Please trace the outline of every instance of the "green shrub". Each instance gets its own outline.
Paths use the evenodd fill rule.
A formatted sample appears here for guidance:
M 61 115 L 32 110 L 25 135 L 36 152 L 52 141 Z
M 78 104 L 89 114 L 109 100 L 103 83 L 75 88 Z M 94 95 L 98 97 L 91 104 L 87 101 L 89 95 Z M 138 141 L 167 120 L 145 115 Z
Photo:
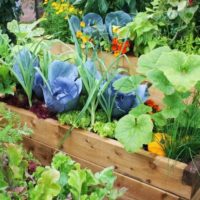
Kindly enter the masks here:
M 20 8 L 16 5 L 19 3 L 19 0 L 1 0 L 0 3 L 0 28 L 1 26 L 3 30 L 7 32 L 7 28 L 6 27 L 7 23 L 13 20 L 14 19 L 18 19 L 19 17 L 20 12 Z

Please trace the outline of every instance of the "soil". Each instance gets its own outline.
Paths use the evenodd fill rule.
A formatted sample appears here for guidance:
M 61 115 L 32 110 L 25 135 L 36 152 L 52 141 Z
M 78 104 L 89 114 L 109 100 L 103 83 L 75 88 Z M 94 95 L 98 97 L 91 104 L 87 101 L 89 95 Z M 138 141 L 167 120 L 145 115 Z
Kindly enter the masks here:
M 25 94 L 24 95 L 22 91 L 17 91 L 15 95 L 8 95 L 4 97 L 0 97 L 0 101 L 8 104 L 9 105 L 15 106 L 21 108 L 28 110 L 29 110 L 37 115 L 38 118 L 47 119 L 45 118 L 50 118 L 57 119 L 56 114 L 53 113 L 49 111 L 43 101 L 38 99 L 34 96 L 33 95 L 32 102 L 33 104 L 31 108 L 30 108 L 28 103 L 28 99 Z

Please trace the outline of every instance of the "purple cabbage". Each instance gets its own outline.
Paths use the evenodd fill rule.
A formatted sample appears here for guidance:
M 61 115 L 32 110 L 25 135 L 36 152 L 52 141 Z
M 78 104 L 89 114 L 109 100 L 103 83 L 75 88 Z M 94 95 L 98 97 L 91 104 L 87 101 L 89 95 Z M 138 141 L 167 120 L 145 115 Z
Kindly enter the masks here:
M 48 74 L 48 82 L 51 89 L 51 92 L 49 89 L 45 84 L 42 88 L 45 102 L 49 110 L 53 112 L 58 113 L 75 109 L 77 105 L 82 88 L 82 82 L 80 78 L 78 78 L 78 71 L 76 66 L 67 62 L 57 61 L 55 61 L 50 64 Z
M 116 90 L 115 90 L 113 86 L 114 82 L 125 76 L 126 75 L 117 74 L 112 80 L 105 91 L 103 95 L 104 97 L 107 101 L 112 100 L 114 101 L 112 113 L 112 117 L 115 118 L 119 118 L 128 113 L 132 108 L 136 107 L 141 103 L 146 101 L 148 97 L 148 88 L 147 84 L 141 84 L 134 92 L 128 93 L 123 93 Z M 139 96 L 140 100 L 139 100 L 137 96 Z

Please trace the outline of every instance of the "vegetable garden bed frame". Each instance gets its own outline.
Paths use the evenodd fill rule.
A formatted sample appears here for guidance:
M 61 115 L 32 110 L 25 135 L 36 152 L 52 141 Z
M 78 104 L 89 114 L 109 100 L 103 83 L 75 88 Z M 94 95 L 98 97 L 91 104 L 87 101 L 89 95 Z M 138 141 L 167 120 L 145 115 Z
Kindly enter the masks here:
M 138 153 L 130 153 L 126 152 L 120 143 L 112 139 L 103 138 L 93 133 L 79 129 L 74 129 L 73 131 L 64 143 L 62 150 L 83 166 L 88 168 L 95 172 L 109 166 L 113 166 L 117 177 L 116 187 L 126 187 L 128 190 L 122 199 L 125 200 L 167 200 L 190 199 L 194 198 L 196 200 L 200 199 L 199 193 L 200 177 L 192 164 L 189 165 L 163 157 L 157 156 L 141 149 Z M 56 120 L 50 119 L 40 119 L 34 114 L 27 110 L 22 109 L 7 105 L 8 108 L 18 114 L 21 118 L 22 123 L 26 123 L 34 132 L 32 136 L 24 138 L 24 145 L 27 150 L 31 151 L 36 158 L 40 160 L 42 164 L 49 164 L 54 153 L 58 151 L 57 146 L 69 127 L 61 125 Z

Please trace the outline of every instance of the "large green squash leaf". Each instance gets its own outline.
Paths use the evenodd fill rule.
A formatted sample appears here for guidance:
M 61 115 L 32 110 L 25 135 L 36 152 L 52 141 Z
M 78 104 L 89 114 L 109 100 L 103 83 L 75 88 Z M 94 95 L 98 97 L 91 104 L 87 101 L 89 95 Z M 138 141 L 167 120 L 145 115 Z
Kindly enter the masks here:
M 174 118 L 178 117 L 178 116 L 180 113 L 181 112 L 185 109 L 185 103 L 184 105 L 183 100 L 181 96 L 177 93 L 173 93 L 172 95 L 167 95 L 163 100 L 164 104 L 165 102 L 166 107 L 162 112 L 163 116 L 167 119 L 168 118 Z
M 196 84 L 200 79 L 200 56 L 198 55 L 187 55 L 184 53 L 176 51 L 174 51 L 167 53 L 163 53 L 159 58 L 156 64 L 157 68 L 159 65 L 160 69 L 164 74 L 169 81 L 175 88 L 177 91 L 181 92 L 185 92 L 191 90 Z
M 137 70 L 138 72 L 146 75 L 149 72 L 153 69 L 158 68 L 159 70 L 159 66 L 156 65 L 157 62 L 161 55 L 165 52 L 169 52 L 172 50 L 167 46 L 163 46 L 165 47 L 162 47 L 155 49 L 150 52 L 139 57 L 138 62 L 138 66 L 139 68 Z
M 169 95 L 174 93 L 175 91 L 174 87 L 172 85 L 165 76 L 162 71 L 156 69 L 151 71 L 148 74 L 148 78 L 153 85 L 153 86 L 157 88 L 165 94 Z
M 120 142 L 124 145 L 125 149 L 129 152 L 135 152 L 139 150 L 143 145 L 148 143 L 151 141 L 152 137 L 153 124 L 150 116 L 146 114 L 141 115 L 137 118 L 133 115 L 131 114 L 129 114 L 121 118 L 117 124 L 115 135 L 115 136 L 118 140 Z

